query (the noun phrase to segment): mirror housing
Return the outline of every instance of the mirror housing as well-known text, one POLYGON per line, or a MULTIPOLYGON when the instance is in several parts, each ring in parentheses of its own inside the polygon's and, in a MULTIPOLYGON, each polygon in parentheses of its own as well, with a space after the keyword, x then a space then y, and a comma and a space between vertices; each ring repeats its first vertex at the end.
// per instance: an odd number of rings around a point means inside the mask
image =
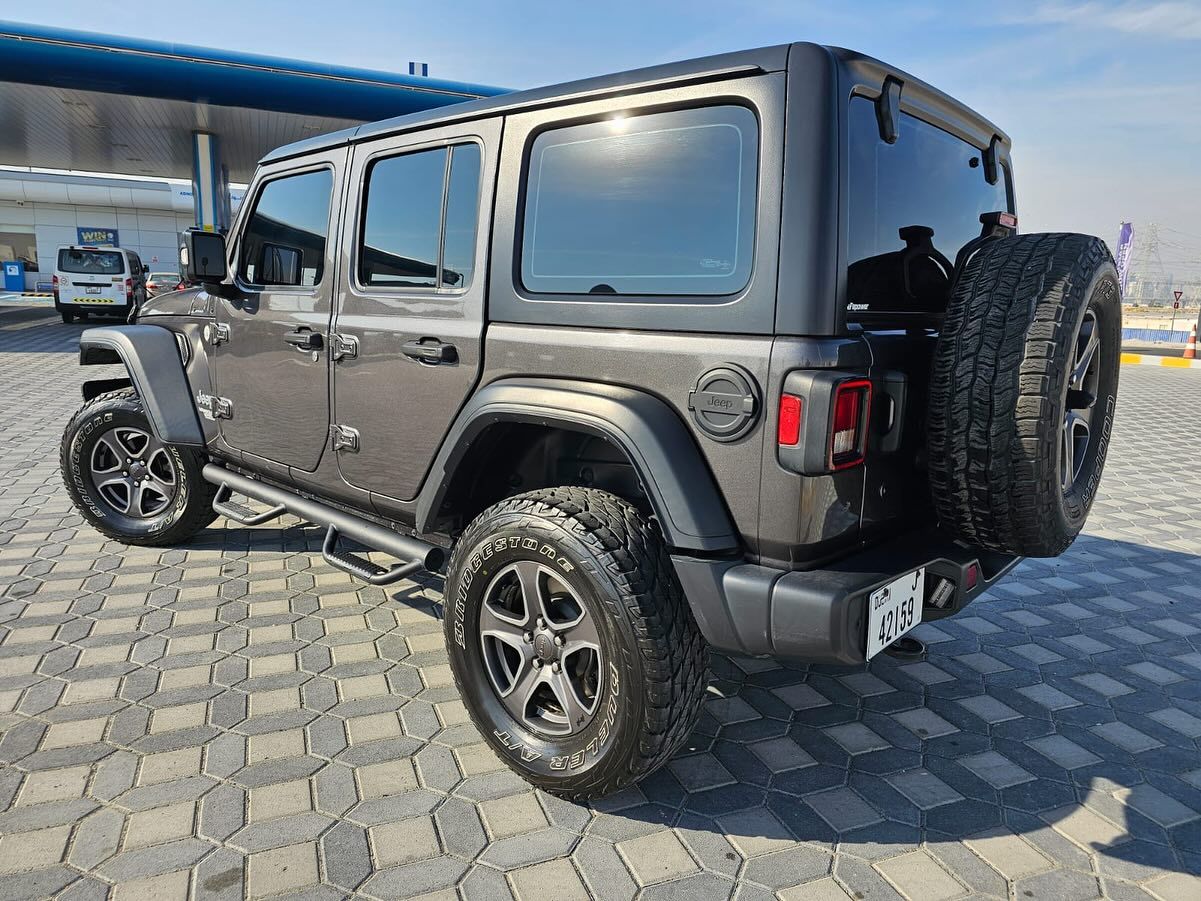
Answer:
POLYGON ((220 284, 227 279, 226 250, 225 236, 217 232, 211 232, 193 228, 183 232, 180 249, 180 269, 185 281, 192 283, 200 283, 207 286, 220 284))

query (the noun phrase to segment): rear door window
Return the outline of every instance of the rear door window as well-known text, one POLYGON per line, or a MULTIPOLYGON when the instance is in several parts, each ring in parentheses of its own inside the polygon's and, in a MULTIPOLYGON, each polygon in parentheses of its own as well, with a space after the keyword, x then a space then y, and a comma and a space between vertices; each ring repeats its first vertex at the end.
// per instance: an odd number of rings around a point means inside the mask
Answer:
POLYGON ((521 280, 528 291, 562 294, 615 295, 730 295, 740 292, 749 282, 754 251, 759 128, 754 113, 746 107, 730 105, 621 117, 545 131, 533 140, 528 165, 521 256, 521 280))
POLYGON ((59 250, 58 269, 62 272, 85 275, 102 275, 111 276, 125 274, 124 255, 119 251, 110 251, 83 249, 64 249, 59 250))
POLYGON ((368 287, 465 289, 470 283, 475 260, 481 156, 479 144, 469 143, 378 158, 367 170, 362 231, 358 255, 358 281, 368 287))

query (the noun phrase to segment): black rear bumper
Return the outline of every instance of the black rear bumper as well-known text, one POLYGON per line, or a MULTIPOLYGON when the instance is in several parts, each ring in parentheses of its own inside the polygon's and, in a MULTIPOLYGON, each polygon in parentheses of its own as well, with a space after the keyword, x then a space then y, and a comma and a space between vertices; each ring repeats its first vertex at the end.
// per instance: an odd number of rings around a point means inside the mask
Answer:
POLYGON ((923 608, 923 621, 941 618, 959 611, 1013 568, 1022 558, 963 545, 952 540, 935 527, 878 544, 815 570, 788 572, 738 561, 718 561, 673 555, 676 570, 702 632, 711 645, 720 650, 756 656, 771 656, 815 663, 854 664, 865 662, 867 595, 901 575, 924 566, 927 572, 927 601, 923 608), (950 582, 951 592, 940 607, 931 603, 931 595, 942 579, 950 582), (977 568, 976 583, 968 589, 969 572, 974 564, 977 568))

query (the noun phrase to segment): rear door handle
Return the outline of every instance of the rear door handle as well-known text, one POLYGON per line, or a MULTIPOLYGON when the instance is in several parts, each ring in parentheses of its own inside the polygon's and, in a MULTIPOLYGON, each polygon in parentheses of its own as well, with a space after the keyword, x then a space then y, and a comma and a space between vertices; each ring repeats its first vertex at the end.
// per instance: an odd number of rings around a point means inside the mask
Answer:
POLYGON ((428 337, 405 342, 402 347, 403 354, 420 362, 431 365, 455 363, 458 359, 456 347, 439 339, 428 337))
POLYGON ((286 333, 284 336, 284 341, 302 350, 318 350, 322 348, 323 344, 322 335, 309 329, 298 329, 298 330, 286 333))

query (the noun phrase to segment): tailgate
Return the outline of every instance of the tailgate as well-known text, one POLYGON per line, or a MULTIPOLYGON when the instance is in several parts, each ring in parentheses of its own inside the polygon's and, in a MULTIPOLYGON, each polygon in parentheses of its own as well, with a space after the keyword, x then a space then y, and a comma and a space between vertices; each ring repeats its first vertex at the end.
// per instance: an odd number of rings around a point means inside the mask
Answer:
POLYGON ((872 429, 866 463, 862 525, 864 539, 896 533, 919 524, 924 525, 933 521, 926 469, 926 419, 931 361, 938 337, 923 330, 919 332, 865 332, 872 351, 871 376, 874 392, 872 429))

